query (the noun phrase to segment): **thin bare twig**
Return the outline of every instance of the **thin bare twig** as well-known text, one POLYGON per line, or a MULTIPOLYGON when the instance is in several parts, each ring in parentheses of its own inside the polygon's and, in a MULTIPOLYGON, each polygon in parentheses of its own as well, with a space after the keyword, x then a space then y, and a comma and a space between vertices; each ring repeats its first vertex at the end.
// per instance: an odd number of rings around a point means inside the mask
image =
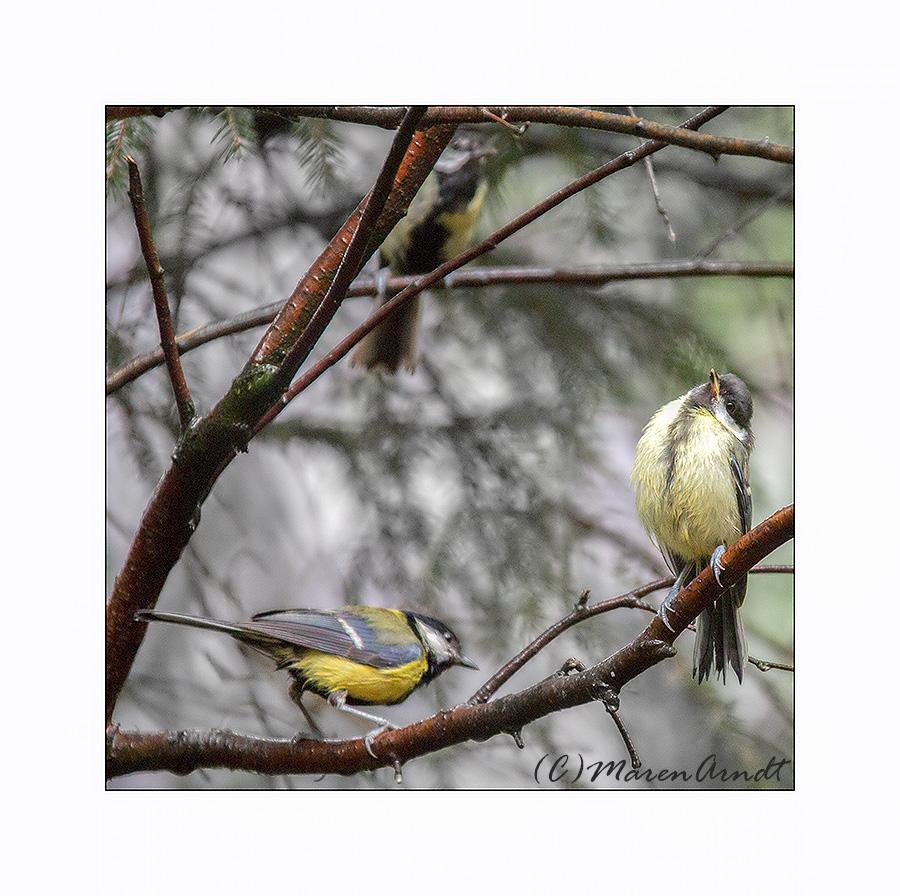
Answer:
MULTIPOLYGON (((662 217, 668 232, 670 241, 676 243, 676 236, 671 226, 667 211, 662 204, 655 175, 653 160, 649 157, 644 160, 644 165, 648 175, 658 212, 662 217)), ((632 106, 628 105, 627 109, 630 115, 635 116, 635 112, 632 106)))
MULTIPOLYGON (((601 693, 600 698, 608 714, 613 720, 627 750, 633 769, 637 770, 642 766, 635 747, 626 727, 618 714, 619 702, 618 692, 611 688, 601 693)), ((568 675, 574 672, 582 672, 586 670, 586 666, 580 661, 575 658, 570 658, 564 664, 560 671, 561 675, 568 675)), ((583 592, 582 599, 579 604, 583 603, 586 599, 588 592, 583 592)), ((518 739, 521 741, 521 734, 518 739)))
POLYGON ((777 669, 794 672, 794 666, 791 664, 785 664, 772 661, 760 660, 760 659, 749 656, 748 661, 757 667, 762 672, 767 672, 773 669, 777 669))
POLYGON ((524 122, 520 127, 516 127, 504 117, 496 114, 485 107, 481 111, 491 120, 507 128, 518 136, 523 136, 531 122, 524 122))
POLYGON ((589 592, 584 592, 572 611, 568 615, 551 626, 524 648, 491 677, 466 703, 471 704, 485 703, 508 680, 552 641, 564 632, 578 623, 597 615, 603 614, 619 608, 639 608, 655 613, 657 609, 641 599, 647 595, 672 583, 673 579, 669 578, 647 584, 622 595, 587 606, 586 601, 589 592))
POLYGON ((612 709, 607 706, 606 709, 608 713, 612 718, 622 738, 629 756, 632 768, 636 770, 640 768, 642 764, 632 740, 628 732, 617 711, 612 709))
POLYGON ((785 573, 794 574, 794 564, 782 564, 780 565, 773 565, 759 566, 752 569, 750 573, 777 573, 781 574, 785 573))
POLYGON ((161 347, 172 384, 180 419, 182 432, 186 431, 194 418, 194 407, 180 361, 164 283, 164 273, 154 246, 138 166, 132 157, 125 157, 129 173, 129 195, 142 251, 150 280, 161 339, 161 347))
POLYGON ((773 205, 781 202, 793 194, 794 187, 793 184, 775 195, 770 197, 746 213, 733 225, 694 256, 698 260, 707 258, 718 246, 732 237, 763 214, 767 209, 773 205))

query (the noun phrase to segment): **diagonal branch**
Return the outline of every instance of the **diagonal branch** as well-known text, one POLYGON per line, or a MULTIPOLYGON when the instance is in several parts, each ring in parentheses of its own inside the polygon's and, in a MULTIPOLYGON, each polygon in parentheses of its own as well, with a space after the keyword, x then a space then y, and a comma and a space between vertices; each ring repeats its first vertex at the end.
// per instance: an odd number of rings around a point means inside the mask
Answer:
POLYGON ((551 626, 493 675, 467 702, 472 705, 486 703, 501 686, 552 641, 565 631, 576 624, 594 616, 606 613, 619 608, 641 608, 655 613, 656 609, 641 599, 674 580, 670 578, 662 580, 655 581, 622 595, 590 605, 585 604, 589 592, 584 593, 571 613, 551 626))
MULTIPOLYGON (((332 240, 295 289, 252 354, 248 366, 274 365, 282 367, 281 374, 289 381, 295 372, 282 365, 284 357, 300 338, 324 298, 355 231, 368 199, 366 197, 332 240)), ((408 151, 401 163, 388 205, 366 247, 362 261, 367 260, 407 209, 409 204, 455 131, 454 126, 443 126, 416 133, 408 151)))
POLYGON ((172 384, 181 423, 182 432, 186 431, 194 417, 194 407, 180 361, 164 283, 164 273, 154 246, 139 170, 133 158, 125 157, 129 173, 129 195, 142 251, 150 280, 158 322, 162 351, 172 384))
POLYGON ((762 215, 768 208, 793 196, 794 185, 792 184, 773 195, 750 210, 724 232, 697 253, 695 258, 699 260, 707 258, 718 246, 725 242, 762 215))

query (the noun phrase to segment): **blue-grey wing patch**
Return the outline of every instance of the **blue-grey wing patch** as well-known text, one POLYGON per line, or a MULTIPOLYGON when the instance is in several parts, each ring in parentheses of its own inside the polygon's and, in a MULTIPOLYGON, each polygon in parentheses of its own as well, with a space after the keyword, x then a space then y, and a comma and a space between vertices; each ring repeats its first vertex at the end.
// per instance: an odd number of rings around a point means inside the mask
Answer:
POLYGON ((415 661, 421 654, 421 647, 417 640, 407 645, 386 645, 379 638, 377 632, 366 620, 358 617, 320 611, 288 610, 265 613, 254 616, 248 628, 291 645, 317 650, 376 668, 391 668, 415 661))

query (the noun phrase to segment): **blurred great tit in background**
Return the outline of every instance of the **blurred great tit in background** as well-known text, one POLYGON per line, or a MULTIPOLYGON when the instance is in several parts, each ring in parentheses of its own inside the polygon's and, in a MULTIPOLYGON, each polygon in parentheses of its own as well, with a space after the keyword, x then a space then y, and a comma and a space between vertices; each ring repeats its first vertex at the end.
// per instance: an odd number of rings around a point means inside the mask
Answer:
POLYGON ((321 732, 300 699, 307 690, 327 700, 333 706, 376 723, 381 729, 394 727, 388 721, 355 708, 359 705, 392 705, 404 701, 412 692, 454 665, 479 668, 463 654, 457 637, 443 622, 414 612, 362 606, 351 606, 333 610, 299 609, 263 612, 244 623, 233 623, 206 618, 144 610, 135 613, 136 620, 167 622, 225 633, 274 659, 279 669, 285 669, 294 677, 289 694, 319 737, 321 732))
MULTIPOLYGON (((482 136, 476 131, 461 128, 453 137, 411 203, 406 216, 399 221, 383 242, 380 251, 381 264, 396 276, 426 274, 463 252, 469 245, 473 229, 481 210, 487 188, 483 162, 485 157, 495 153, 495 149, 485 146, 482 136)), ((410 371, 415 369, 419 302, 420 296, 416 296, 394 312, 360 341, 351 356, 351 365, 393 373, 401 366, 410 371)), ((376 302, 376 308, 384 304, 393 296, 381 295, 376 302)))
MULTIPOLYGON (((712 370, 709 380, 661 408, 649 421, 638 444, 631 477, 639 519, 678 578, 660 609, 661 620, 671 629, 666 618, 666 603, 711 562, 718 578, 720 555, 751 528, 751 495, 749 483, 749 457, 754 443, 750 425, 753 407, 746 383, 733 374, 718 375, 712 370)), ((725 591, 697 620, 693 670, 701 682, 710 675, 713 662, 724 683, 726 664, 730 664, 741 683, 747 651, 740 611, 747 590, 746 576, 725 591)))

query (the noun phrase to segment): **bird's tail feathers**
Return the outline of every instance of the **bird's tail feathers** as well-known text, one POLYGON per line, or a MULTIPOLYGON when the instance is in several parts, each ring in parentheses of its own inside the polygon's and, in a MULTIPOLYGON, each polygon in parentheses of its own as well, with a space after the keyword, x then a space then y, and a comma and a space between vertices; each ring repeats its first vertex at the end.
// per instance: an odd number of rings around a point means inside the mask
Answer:
POLYGON ((197 617, 149 610, 141 610, 134 615, 137 620, 146 622, 153 621, 165 622, 225 633, 251 644, 266 639, 249 629, 245 625, 201 617, 197 617))
MULTIPOLYGON (((351 366, 363 366, 374 371, 381 370, 390 373, 396 373, 400 366, 411 372, 415 369, 417 357, 417 334, 420 296, 415 296, 395 311, 369 333, 358 343, 351 356, 351 366)), ((380 304, 393 297, 388 296, 380 304)))
POLYGON ((693 673, 701 681, 710 676, 714 662, 717 676, 721 676, 724 684, 726 677, 726 668, 730 665, 741 683, 746 662, 747 648, 740 608, 746 588, 746 579, 724 592, 710 609, 703 611, 697 620, 694 653, 693 673))

